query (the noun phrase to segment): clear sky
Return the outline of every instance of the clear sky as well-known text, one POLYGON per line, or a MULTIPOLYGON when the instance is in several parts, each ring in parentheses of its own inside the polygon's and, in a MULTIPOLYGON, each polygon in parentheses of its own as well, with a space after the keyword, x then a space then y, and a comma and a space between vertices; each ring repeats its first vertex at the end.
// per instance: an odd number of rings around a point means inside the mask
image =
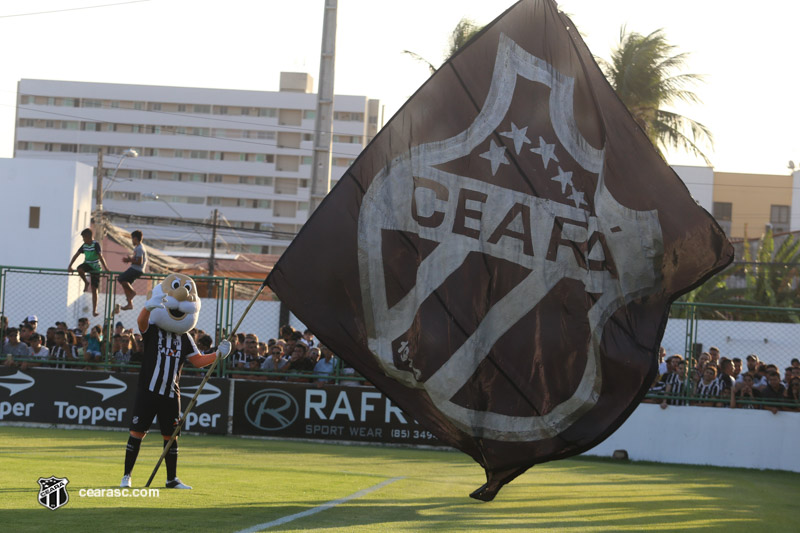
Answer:
MULTIPOLYGON (((277 91, 280 71, 305 71, 318 78, 321 32, 324 0, 128 0, 3 0, 0 4, 0 48, 4 53, 0 77, 0 157, 12 157, 15 108, 16 81, 27 78, 277 91), (71 11, 11 16, 66 9, 71 11)), ((678 106, 675 110, 709 126, 715 138, 715 147, 706 151, 718 171, 776 174, 786 174, 790 158, 800 165, 800 36, 800 3, 793 0, 764 0, 755 3, 738 0, 673 0, 665 3, 640 0, 563 0, 558 6, 571 16, 595 55, 606 58, 618 40, 621 25, 643 34, 664 27, 668 40, 690 54, 688 71, 706 75, 706 84, 694 88, 704 103, 678 106)), ((335 92, 369 96, 383 101, 387 120, 428 77, 427 68, 401 52, 408 48, 438 65, 442 61, 451 29, 465 16, 485 25, 515 2, 508 0, 339 0, 335 92)), ((681 153, 670 153, 669 163, 703 165, 702 161, 681 153)))

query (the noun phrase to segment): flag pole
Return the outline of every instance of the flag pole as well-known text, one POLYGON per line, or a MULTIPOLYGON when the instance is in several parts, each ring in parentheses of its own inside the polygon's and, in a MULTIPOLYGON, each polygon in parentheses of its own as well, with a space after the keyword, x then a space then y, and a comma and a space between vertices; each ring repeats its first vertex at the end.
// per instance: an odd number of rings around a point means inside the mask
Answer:
MULTIPOLYGON (((169 451, 186 419, 193 408, 203 388, 216 368, 219 361, 219 356, 214 361, 201 382, 187 407, 183 415, 176 426, 159 459, 145 486, 149 487, 166 455, 169 451)), ((228 337, 229 341, 233 338, 244 318, 248 313, 263 290, 266 285, 266 278, 251 300, 234 327, 228 337)))

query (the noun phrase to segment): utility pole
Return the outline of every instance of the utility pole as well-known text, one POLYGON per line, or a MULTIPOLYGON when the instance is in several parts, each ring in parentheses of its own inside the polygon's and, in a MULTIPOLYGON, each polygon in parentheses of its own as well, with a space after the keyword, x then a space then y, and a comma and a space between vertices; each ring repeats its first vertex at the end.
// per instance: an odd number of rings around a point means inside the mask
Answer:
POLYGON ((312 163, 312 174, 311 195, 309 209, 309 217, 327 194, 330 188, 330 176, 333 121, 335 50, 338 0, 325 0, 319 78, 315 124, 314 147, 312 163))
POLYGON ((103 165, 103 152, 101 147, 98 151, 98 157, 96 171, 96 192, 95 201, 96 207, 94 221, 94 238, 102 244, 104 236, 103 203, 103 176, 104 172, 103 165))
MULTIPOLYGON (((215 275, 215 258, 216 240, 218 217, 218 209, 214 209, 212 221, 212 234, 210 254, 208 268, 209 276, 212 277, 215 275)), ((214 284, 213 280, 209 280, 208 295, 210 298, 214 296, 214 284)))

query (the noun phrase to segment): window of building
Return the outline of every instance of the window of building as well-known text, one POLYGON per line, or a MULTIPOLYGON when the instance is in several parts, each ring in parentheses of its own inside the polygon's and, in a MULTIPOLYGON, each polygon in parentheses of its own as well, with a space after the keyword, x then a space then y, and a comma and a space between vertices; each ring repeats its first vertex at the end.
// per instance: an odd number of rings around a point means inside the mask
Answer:
POLYGON ((40 227, 40 206, 30 206, 29 211, 29 228, 36 229, 40 227))
POLYGON ((214 109, 214 114, 225 115, 229 114, 228 113, 228 107, 226 106, 215 106, 214 109))
POLYGON ((302 137, 303 141, 313 141, 313 134, 308 133, 304 133, 302 137))
POLYGON ((161 111, 162 107, 161 108, 161 103, 150 103, 150 109, 153 111, 161 111))
POLYGON ((177 109, 178 112, 180 113, 184 113, 187 111, 187 107, 186 104, 178 104, 177 109))
POLYGON ((316 111, 312 110, 305 110, 303 113, 303 118, 306 119, 314 119, 316 116, 316 111))
POLYGON ((144 107, 142 102, 134 102, 133 105, 133 109, 136 110, 142 110, 143 108, 144 107))
POLYGON ((784 205, 771 205, 770 214, 770 222, 774 225, 779 225, 784 226, 788 225, 790 218, 790 206, 784 205))
POLYGON ((303 156, 301 162, 302 165, 311 165, 313 160, 312 156, 303 156))
POLYGON ((299 180, 299 187, 302 188, 308 188, 309 186, 309 180, 307 179, 303 179, 299 180))
POLYGON ((275 108, 259 108, 258 116, 262 117, 274 117, 278 114, 277 113, 275 108))
POLYGON ((271 177, 256 177, 255 180, 255 184, 257 185, 268 186, 272 186, 273 182, 273 178, 271 177))
POLYGON ((193 107, 193 112, 195 113, 199 113, 210 114, 211 112, 211 106, 209 105, 203 105, 195 104, 193 107))
POLYGON ((731 221, 732 217, 732 203, 728 202, 713 202, 713 217, 719 221, 731 221))
POLYGON ((190 158, 195 159, 208 159, 208 153, 207 151, 197 150, 192 150, 190 154, 190 158))
POLYGON ((277 137, 274 131, 258 131, 257 133, 257 137, 258 139, 269 140, 273 140, 277 137))

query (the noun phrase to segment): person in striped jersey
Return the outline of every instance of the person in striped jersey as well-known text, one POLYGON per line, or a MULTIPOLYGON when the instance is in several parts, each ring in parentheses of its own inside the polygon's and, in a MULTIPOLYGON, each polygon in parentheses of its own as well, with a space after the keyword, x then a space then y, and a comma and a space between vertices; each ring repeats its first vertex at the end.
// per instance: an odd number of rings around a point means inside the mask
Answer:
MULTIPOLYGON (((716 378, 717 374, 717 367, 711 364, 707 364, 704 370, 703 378, 698 382, 695 388, 694 397, 703 398, 717 399, 720 392, 720 386, 719 382, 716 378)), ((707 406, 714 406, 714 402, 700 402, 696 405, 707 406)))
MULTIPOLYGON (((143 337, 143 353, 136 396, 130 426, 130 435, 126 449, 124 473, 120 487, 131 487, 131 473, 138 455, 142 440, 152 424, 154 417, 158 416, 160 429, 165 446, 179 422, 181 414, 179 380, 183 366, 186 361, 199 368, 211 364, 219 357, 224 359, 230 352, 230 343, 226 340, 221 342, 215 353, 203 354, 197 347, 189 332, 196 325, 201 305, 194 281, 187 275, 171 273, 148 294, 148 299, 138 318, 138 325, 143 337)), ((164 459, 167 472, 166 488, 191 489, 176 476, 178 444, 177 438, 164 459)))

